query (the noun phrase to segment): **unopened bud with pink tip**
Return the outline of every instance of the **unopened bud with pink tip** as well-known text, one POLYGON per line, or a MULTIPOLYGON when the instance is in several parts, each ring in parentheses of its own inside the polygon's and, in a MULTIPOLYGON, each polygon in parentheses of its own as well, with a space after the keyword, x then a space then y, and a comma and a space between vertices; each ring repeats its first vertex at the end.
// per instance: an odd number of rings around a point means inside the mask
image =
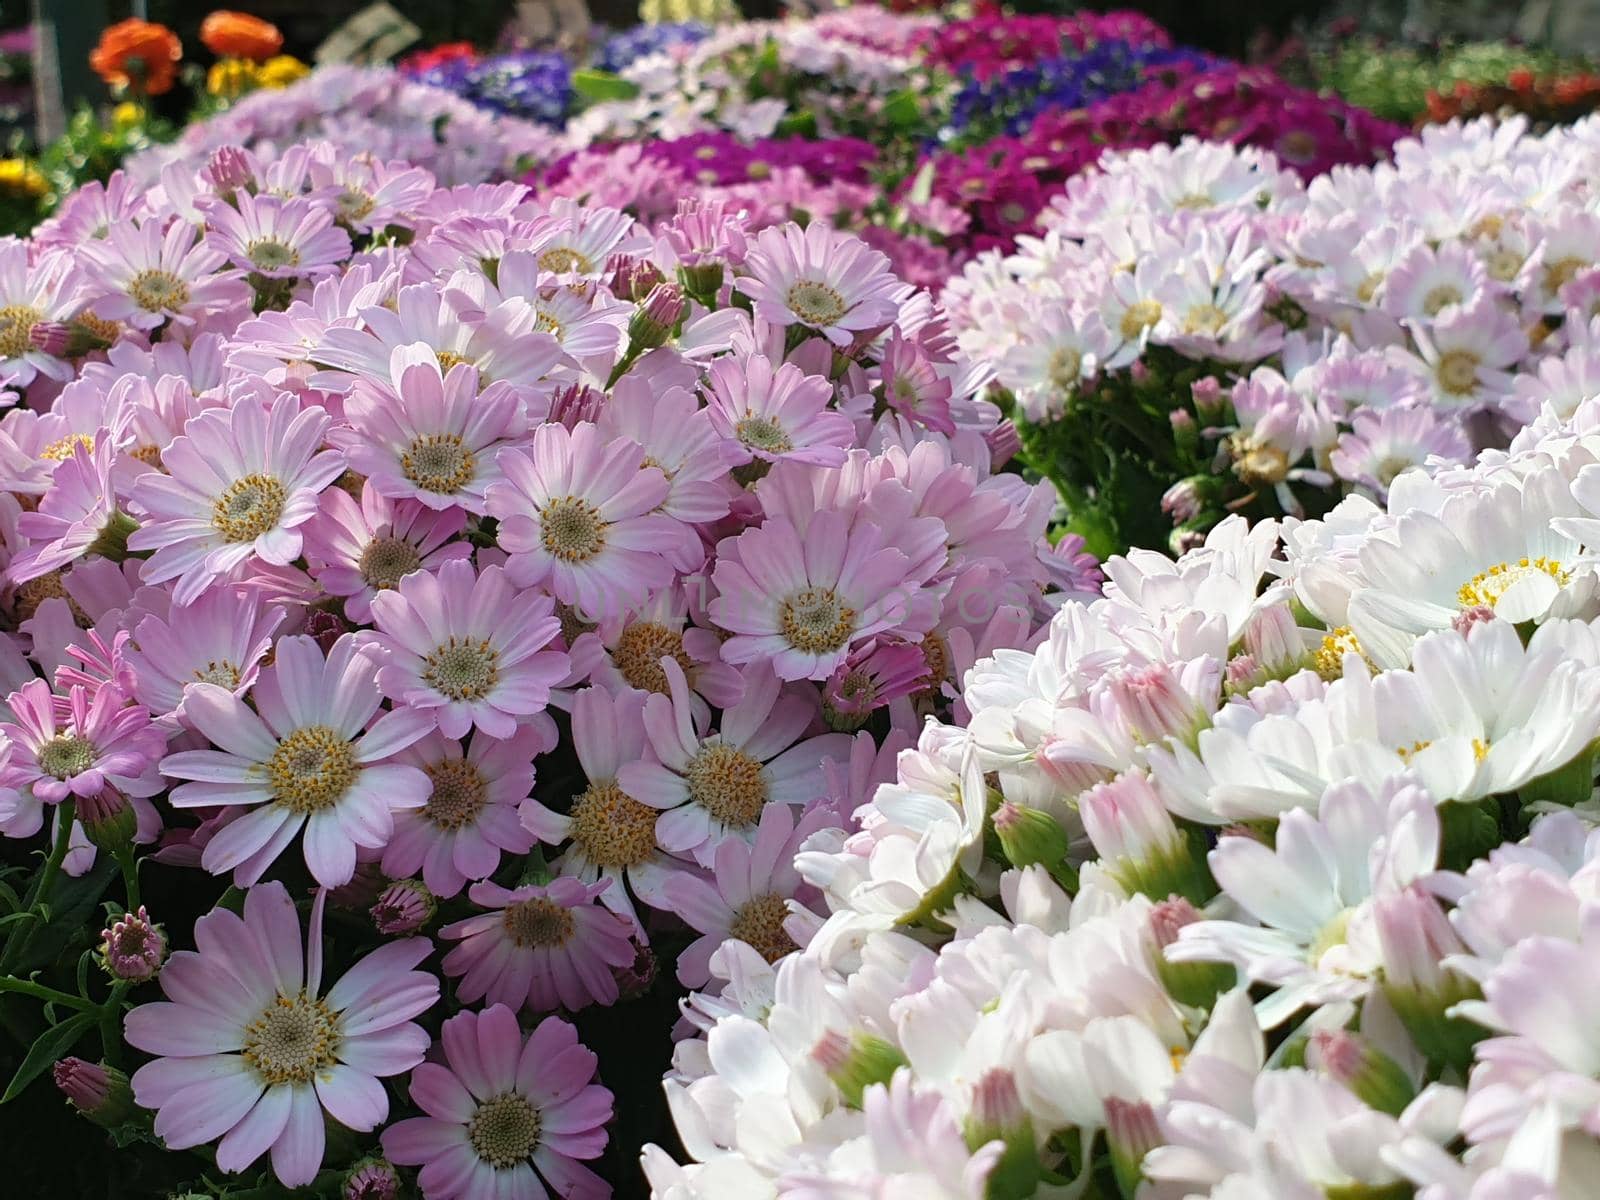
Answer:
POLYGON ((219 147, 213 154, 205 170, 205 176, 219 194, 225 195, 248 185, 253 181, 254 175, 248 155, 241 147, 234 145, 219 147))
POLYGON ((1182 929, 1206 919, 1193 903, 1180 896, 1171 896, 1153 905, 1150 912, 1149 930, 1154 947, 1156 972, 1170 996, 1182 1004, 1210 1010, 1219 995, 1232 989, 1237 984, 1237 972, 1231 964, 1203 961, 1174 962, 1167 959, 1164 950, 1178 942, 1182 929))
POLYGON ((144 983, 155 977, 167 957, 167 939, 160 926, 151 921, 145 907, 141 905, 136 912, 124 914, 112 922, 102 933, 99 955, 106 970, 114 979, 131 983, 144 983))
POLYGON ((1444 966, 1445 958, 1468 952, 1437 900, 1416 884, 1393 894, 1376 897, 1372 907, 1383 967, 1384 992, 1420 1051, 1435 1065, 1452 1066, 1464 1072, 1473 1062, 1473 1045, 1487 1033, 1480 1026, 1449 1013, 1458 1002, 1480 998, 1481 992, 1474 981, 1444 966))
POLYGON ((432 919, 437 910, 437 901, 425 884, 416 879, 404 879, 389 884, 382 892, 370 910, 374 926, 380 934, 387 936, 406 936, 418 932, 432 919))
POLYGON ((1014 421, 1003 420, 987 432, 984 439, 990 453, 990 462, 991 470, 998 471, 1021 451, 1021 435, 1014 421))
POLYGON ((1021 1100, 1014 1073, 1009 1068, 995 1067, 984 1072, 973 1086, 971 1108, 963 1130, 969 1148, 975 1150, 997 1140, 1006 1148, 989 1176, 991 1194, 995 1194, 995 1183, 1004 1181, 1004 1195, 1033 1195, 1042 1171, 1032 1117, 1021 1100))
POLYGON ((127 1077, 120 1071, 103 1063, 94 1063, 75 1057, 67 1057, 55 1063, 52 1072, 54 1083, 68 1101, 80 1114, 99 1125, 109 1128, 125 1122, 133 1112, 132 1096, 127 1077))
POLYGON ((630 353, 658 347, 664 344, 688 311, 680 288, 670 283, 661 283, 652 288, 642 304, 636 309, 628 327, 630 353))
POLYGON ((383 1158, 369 1158, 357 1162, 346 1174, 340 1194, 341 1200, 396 1200, 400 1193, 401 1183, 397 1170, 383 1158))
POLYGON ((1306 1047, 1306 1062, 1309 1067, 1326 1075, 1346 1088, 1374 1110, 1398 1117, 1417 1096, 1416 1086, 1396 1060, 1359 1035, 1343 1029, 1323 1029, 1312 1032, 1306 1047))
POLYGON ((1132 1200, 1139 1193, 1144 1159, 1153 1150, 1164 1143, 1154 1109, 1147 1101, 1108 1097, 1104 1103, 1107 1138, 1113 1170, 1120 1192, 1126 1200, 1132 1200))
POLYGON ((1197 903, 1203 903, 1216 893, 1198 846, 1178 825, 1143 772, 1130 771, 1109 782, 1092 787, 1079 798, 1079 809, 1085 830, 1107 870, 1129 893, 1141 893, 1157 901, 1176 895, 1197 903))

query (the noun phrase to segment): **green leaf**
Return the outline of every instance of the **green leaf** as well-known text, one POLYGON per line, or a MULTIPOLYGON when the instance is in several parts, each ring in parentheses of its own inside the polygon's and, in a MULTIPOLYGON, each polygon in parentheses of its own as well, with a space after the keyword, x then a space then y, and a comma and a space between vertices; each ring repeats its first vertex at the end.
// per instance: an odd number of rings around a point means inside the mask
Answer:
POLYGON ((614 100, 626 100, 635 98, 639 93, 638 85, 608 72, 591 69, 581 69, 574 72, 571 77, 572 86, 577 95, 591 103, 614 100))
POLYGON ((94 1021, 97 1014, 90 1012, 76 1014, 64 1021, 46 1030, 35 1040, 0 1099, 1 1105, 16 1097, 39 1075, 65 1054, 94 1021))
POLYGON ((96 924, 89 920, 111 880, 117 875, 117 866, 110 856, 102 854, 93 869, 78 878, 65 877, 58 879, 52 893, 47 922, 35 931, 26 953, 14 969, 17 974, 24 976, 53 962, 74 937, 80 937, 86 930, 93 935, 97 930, 89 927, 96 924))
POLYGON ((921 112, 918 97, 913 90, 904 89, 889 95, 881 111, 881 118, 892 129, 907 129, 916 125, 920 121, 921 112))

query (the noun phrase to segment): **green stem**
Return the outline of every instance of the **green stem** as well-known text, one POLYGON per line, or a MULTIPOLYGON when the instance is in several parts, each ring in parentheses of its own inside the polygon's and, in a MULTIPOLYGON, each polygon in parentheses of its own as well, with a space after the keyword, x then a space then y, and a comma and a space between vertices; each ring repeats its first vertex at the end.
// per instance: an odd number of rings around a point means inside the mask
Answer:
POLYGON ((96 1009, 100 1006, 82 998, 29 980, 6 976, 0 976, 0 992, 13 992, 30 996, 43 1002, 58 1004, 84 1011, 96 1009))
POLYGON ((123 877, 126 896, 126 907, 129 912, 137 912, 141 903, 136 859, 130 846, 116 852, 115 857, 123 877))
POLYGON ((111 1066, 120 1066, 122 1043, 119 1033, 118 1026, 122 1011, 123 997, 131 985, 126 981, 119 981, 113 988, 111 994, 100 1008, 100 1019, 99 1024, 103 1059, 111 1066))
POLYGON ((49 857, 30 888, 24 903, 24 908, 30 918, 15 923, 0 954, 0 976, 8 975, 15 962, 25 953, 32 940, 37 924, 37 908, 46 903, 69 847, 71 832, 75 819, 75 799, 70 797, 58 806, 59 820, 56 840, 49 857))

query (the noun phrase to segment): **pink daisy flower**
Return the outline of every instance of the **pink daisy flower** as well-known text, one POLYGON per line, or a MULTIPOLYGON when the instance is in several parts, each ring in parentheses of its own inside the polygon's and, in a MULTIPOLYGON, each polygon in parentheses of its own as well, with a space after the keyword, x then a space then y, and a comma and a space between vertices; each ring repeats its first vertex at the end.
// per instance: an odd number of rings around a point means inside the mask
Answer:
POLYGON ((91 308, 101 319, 124 322, 139 330, 152 330, 169 321, 178 326, 190 325, 198 318, 248 303, 252 292, 235 271, 222 270, 228 257, 213 245, 195 241, 200 233, 191 223, 176 219, 164 227, 158 219, 138 225, 123 222, 112 227, 104 240, 85 244, 78 252, 89 268, 91 308))
POLYGON ((791 461, 831 467, 841 466, 855 437, 854 425, 847 415, 828 409, 835 390, 825 377, 805 374, 793 363, 780 363, 775 370, 769 358, 755 353, 747 357, 730 356, 717 359, 708 372, 709 399, 706 412, 737 463, 791 461))
POLYGON ((74 267, 75 254, 63 251, 46 251, 34 258, 27 243, 11 237, 0 238, 0 383, 24 389, 40 375, 64 383, 74 377, 73 364, 36 348, 29 339, 34 327, 42 322, 69 322, 83 308, 82 276, 74 267))
POLYGON ((179 604, 191 603, 215 580, 229 578, 251 558, 284 567, 299 558, 302 550, 301 526, 317 512, 318 493, 345 469, 341 453, 319 450, 330 419, 321 408, 302 408, 294 397, 284 393, 268 406, 253 397, 242 398, 230 409, 207 410, 185 424, 185 433, 161 453, 167 473, 146 472, 134 483, 133 500, 149 517, 128 539, 129 549, 155 551, 141 569, 148 584, 177 579, 174 597, 179 604))
POLYGON ((515 591, 500 566, 490 566, 477 574, 469 561, 458 559, 444 563, 437 572, 415 571, 371 601, 377 631, 371 640, 385 652, 378 681, 387 697, 435 720, 444 736, 460 738, 475 726, 491 737, 511 738, 520 723, 545 709, 552 687, 564 680, 571 662, 565 652, 545 649, 561 632, 551 599, 538 591, 515 591))
POLYGON ((803 538, 787 518, 773 519, 721 543, 712 580, 718 594, 707 607, 712 620, 735 635, 723 643, 723 659, 733 663, 769 663, 781 680, 825 679, 846 660, 852 647, 896 626, 906 615, 908 558, 886 543, 882 527, 832 511, 815 513, 803 538))
POLYGON ((849 731, 859 729, 877 709, 927 688, 932 682, 928 658, 922 646, 912 643, 879 640, 857 646, 828 678, 823 688, 824 717, 833 728, 849 731))
POLYGON ((50 487, 34 511, 24 511, 17 517, 17 532, 33 543, 12 561, 5 574, 12 583, 23 583, 57 570, 92 553, 115 555, 126 548, 126 538, 136 524, 119 511, 113 474, 117 456, 108 437, 101 436, 92 449, 74 440, 70 454, 55 470, 50 487))
POLYGON ((130 705, 119 688, 107 685, 94 690, 73 685, 66 696, 54 696, 44 679, 28 681, 6 699, 13 720, 0 724, 0 731, 13 743, 9 758, 0 774, 0 783, 42 803, 57 804, 70 797, 96 799, 109 785, 128 795, 151 796, 162 788, 151 769, 165 746, 165 735, 151 724, 149 711, 140 705, 130 705))
POLYGON ((456 988, 457 999, 468 1005, 486 997, 489 1003, 548 1012, 561 1007, 573 1012, 594 1003, 612 1005, 620 994, 614 970, 632 964, 636 955, 630 922, 594 902, 610 881, 587 885, 572 876, 560 876, 546 885, 525 884, 511 891, 489 881, 474 884, 467 893, 473 903, 487 911, 442 928, 439 937, 460 942, 442 960, 444 974, 460 978, 456 988))
MULTIPOLYGON (((806 914, 790 904, 798 892, 819 899, 816 890, 803 882, 793 863, 802 843, 831 820, 832 814, 821 808, 809 812, 797 822, 788 805, 768 805, 762 814, 753 841, 727 838, 715 850, 710 881, 685 870, 676 873, 662 886, 663 907, 679 916, 701 935, 680 953, 677 963, 677 978, 687 988, 701 988, 710 980, 709 959, 729 937, 747 943, 770 964, 800 948, 791 931, 806 925, 806 914)), ((822 919, 812 912, 810 924, 814 931, 822 919)))
POLYGON ((566 814, 549 808, 535 796, 529 796, 520 807, 521 824, 547 846, 567 845, 558 869, 588 885, 607 880, 610 884, 599 895, 602 904, 639 926, 628 888, 649 903, 656 903, 662 883, 677 869, 658 847, 654 837, 659 811, 628 794, 616 780, 623 764, 642 761, 648 752, 643 717, 646 694, 630 688, 615 695, 593 686, 576 693, 572 711, 572 742, 588 784, 572 801, 566 814))
POLYGON ((206 242, 242 270, 265 279, 314 278, 335 272, 353 251, 349 235, 334 224, 331 212, 305 199, 253 194, 242 191, 235 193, 232 204, 211 197, 202 201, 207 225, 206 242))
POLYGON ((161 717, 181 716, 188 691, 197 684, 211 684, 240 696, 252 686, 286 613, 280 606, 265 606, 254 589, 240 592, 219 588, 205 591, 190 606, 172 606, 164 615, 146 615, 133 626, 133 644, 124 649, 124 656, 134 675, 134 696, 161 717))
POLYGON ((318 893, 303 954, 299 917, 285 887, 275 880, 247 892, 242 917, 219 907, 195 922, 196 950, 173 953, 158 978, 168 1000, 139 1006, 125 1017, 125 1040, 158 1058, 137 1070, 131 1080, 136 1102, 156 1111, 155 1132, 174 1151, 216 1142, 217 1167, 239 1173, 270 1152, 273 1174, 290 1189, 310 1183, 322 1165, 325 1145, 324 1114, 353 1131, 368 1132, 387 1120, 389 1099, 379 1080, 418 1066, 429 1045, 427 1035, 412 1019, 436 1003, 440 987, 434 975, 413 969, 432 949, 426 938, 390 942, 360 960, 324 994, 322 984, 322 913, 326 893, 318 893))
POLYGON ((303 828, 305 862, 318 882, 333 888, 349 882, 355 871, 357 848, 380 850, 393 834, 393 810, 423 807, 431 790, 427 775, 416 767, 387 760, 428 732, 433 720, 427 712, 403 708, 371 721, 382 702, 376 662, 347 634, 337 640, 326 658, 312 637, 294 636, 278 641, 274 663, 263 671, 252 692, 255 710, 231 691, 205 682, 191 686, 183 704, 189 723, 218 748, 171 754, 161 762, 161 774, 190 781, 173 789, 168 800, 176 808, 246 805, 253 807, 216 834, 205 847, 201 864, 215 875, 232 869, 238 886, 251 886, 303 828))
POLYGON ((813 221, 803 229, 793 223, 764 229, 756 236, 734 285, 755 302, 755 316, 777 326, 803 325, 817 331, 838 347, 849 346, 858 336, 874 334, 893 322, 910 288, 892 275, 888 258, 853 235, 836 230, 824 221, 813 221))
POLYGON ((507 572, 514 583, 529 587, 545 583, 561 602, 576 606, 585 619, 593 620, 643 603, 651 591, 670 583, 675 572, 662 551, 670 551, 682 533, 680 524, 657 510, 671 489, 660 468, 645 465, 643 449, 629 438, 605 438, 593 424, 581 423, 571 432, 558 423, 540 425, 528 450, 507 450, 498 460, 505 480, 487 490, 487 511, 499 519, 498 542, 508 554, 507 572))
POLYGON ((411 226, 411 215, 434 191, 434 178, 427 170, 399 161, 386 163, 367 152, 347 157, 336 155, 328 159, 314 159, 309 166, 310 181, 315 188, 330 195, 340 221, 353 230, 366 233, 392 225, 411 226))
POLYGON ((482 514, 486 489, 501 479, 500 449, 518 444, 527 429, 521 401, 509 386, 492 384, 480 391, 478 371, 462 363, 442 374, 438 358, 426 346, 418 344, 395 348, 388 367, 394 386, 374 380, 360 379, 344 403, 349 426, 335 430, 331 439, 344 450, 352 469, 366 476, 374 489, 392 499, 412 499, 438 511, 457 506, 482 514))
POLYGON ((466 512, 456 506, 439 512, 413 500, 392 500, 384 496, 369 481, 363 484, 360 503, 339 487, 322 492, 319 515, 304 527, 305 554, 313 577, 327 594, 343 597, 345 615, 354 622, 371 622, 371 600, 381 591, 392 589, 410 572, 436 570, 446 562, 472 556, 471 543, 455 540, 465 531, 466 512))
POLYGON ((722 438, 693 392, 677 385, 659 389, 630 373, 617 383, 596 423, 604 436, 628 438, 639 444, 668 479, 669 491, 660 511, 687 524, 702 524, 718 520, 728 513, 732 496, 722 438))
POLYGON ((444 1022, 441 1031, 443 1062, 424 1062, 413 1071, 409 1095, 426 1116, 399 1121, 382 1133, 383 1154, 396 1163, 422 1166, 417 1180, 426 1200, 545 1200, 550 1193, 568 1200, 607 1200, 612 1187, 581 1163, 600 1157, 608 1141, 605 1127, 613 1112, 612 1092, 593 1082, 598 1057, 580 1043, 574 1026, 555 1016, 545 1018, 528 1036, 521 1033, 513 1009, 495 1004, 481 1012, 462 1011, 444 1022))
POLYGON ((442 899, 456 895, 468 882, 487 878, 497 868, 502 854, 526 855, 535 838, 518 820, 518 805, 529 797, 535 778, 534 758, 554 747, 556 740, 554 725, 546 719, 541 725, 521 728, 505 741, 476 735, 464 753, 461 743, 434 732, 402 751, 394 761, 416 766, 428 776, 432 789, 423 808, 396 813, 393 836, 383 850, 383 874, 398 879, 421 873, 428 890, 442 899))
POLYGON ((802 806, 822 792, 821 762, 830 757, 846 758, 850 740, 843 734, 827 734, 799 741, 817 715, 815 701, 797 693, 782 694, 782 684, 770 670, 758 667, 747 673, 745 695, 738 707, 723 712, 720 727, 715 733, 695 721, 684 673, 673 659, 662 660, 670 683, 670 696, 651 695, 643 713, 652 757, 619 766, 616 780, 627 794, 662 812, 656 826, 657 844, 670 853, 691 855, 703 866, 711 866, 716 846, 731 835, 751 841, 766 805, 774 803, 802 806))

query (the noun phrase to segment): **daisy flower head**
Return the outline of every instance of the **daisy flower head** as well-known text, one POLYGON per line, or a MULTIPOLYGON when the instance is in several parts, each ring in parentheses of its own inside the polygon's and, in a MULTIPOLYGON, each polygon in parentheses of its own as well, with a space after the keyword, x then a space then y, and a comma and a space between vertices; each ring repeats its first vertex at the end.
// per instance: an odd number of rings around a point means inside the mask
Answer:
POLYGON ((657 843, 670 854, 691 855, 703 866, 712 866, 716 846, 730 835, 752 840, 767 804, 804 805, 823 793, 822 762, 849 757, 849 739, 843 733, 803 737, 818 713, 814 698, 786 690, 772 670, 758 665, 746 671, 745 695, 739 705, 724 712, 716 732, 696 720, 684 672, 673 659, 663 659, 671 694, 649 696, 643 717, 651 755, 640 761, 621 764, 616 781, 629 796, 661 811, 656 827, 657 843))
POLYGON ((68 322, 83 308, 82 277, 73 264, 73 255, 66 251, 47 251, 34 257, 28 244, 13 237, 0 239, 0 383, 14 387, 26 387, 41 375, 62 383, 74 378, 72 364, 35 346, 31 338, 35 326, 48 322, 68 322))
POLYGON ((469 882, 487 878, 499 865, 501 854, 526 855, 535 838, 518 820, 518 805, 531 794, 535 776, 534 757, 554 747, 554 729, 548 722, 523 727, 504 740, 476 735, 464 751, 461 744, 434 731, 401 752, 394 761, 419 767, 429 778, 432 790, 423 808, 396 813, 394 835, 383 849, 382 868, 386 876, 399 879, 420 873, 429 891, 441 898, 453 897, 469 882))
POLYGON ((93 690, 73 685, 64 696, 54 696, 45 680, 33 679, 6 698, 11 720, 0 725, 11 744, 11 752, 0 776, 0 782, 43 803, 58 804, 70 797, 93 800, 110 786, 126 794, 147 797, 160 790, 159 780, 151 778, 151 769, 165 746, 166 736, 151 724, 149 710, 129 702, 119 689, 108 684, 93 690))
POLYGON ((527 428, 521 401, 509 386, 492 384, 480 391, 478 371, 468 364, 456 364, 445 373, 433 351, 421 343, 395 348, 389 362, 394 387, 369 379, 359 380, 344 403, 348 426, 335 431, 332 439, 343 448, 352 469, 366 476, 376 491, 394 500, 412 499, 438 511, 458 506, 482 514, 486 490, 501 478, 499 450, 517 444, 527 428))
POLYGON ((1528 352, 1528 340, 1516 318, 1491 300, 1484 300, 1475 305, 1451 310, 1425 326, 1414 321, 1409 328, 1417 349, 1416 357, 1397 350, 1396 357, 1412 369, 1429 389, 1432 402, 1442 409, 1460 411, 1494 406, 1512 392, 1513 370, 1528 352))
POLYGON ((134 697, 160 717, 180 717, 189 688, 200 683, 215 685, 241 696, 254 682, 286 615, 283 607, 265 604, 256 589, 233 590, 215 587, 202 593, 191 605, 171 605, 165 613, 142 616, 133 627, 132 643, 123 652, 134 677, 134 697))
POLYGON ((104 240, 88 243, 79 250, 91 270, 91 309, 103 320, 120 321, 140 330, 152 330, 168 322, 178 326, 192 325, 196 320, 247 303, 251 292, 236 271, 223 269, 229 260, 219 248, 197 239, 198 231, 190 223, 177 219, 164 227, 158 219, 139 224, 120 223, 112 227, 104 240))
POLYGON ((523 1035, 512 1007, 492 1005, 479 1012, 463 1011, 445 1021, 441 1030, 442 1059, 420 1064, 411 1075, 410 1098, 426 1115, 398 1122, 382 1133, 383 1153, 396 1164, 421 1166, 418 1183, 427 1200, 498 1200, 554 1194, 573 1200, 606 1200, 612 1188, 582 1162, 600 1157, 608 1140, 605 1127, 613 1112, 612 1092, 593 1082, 598 1057, 580 1043, 574 1026, 556 1016, 546 1017, 531 1033, 523 1035))
POLYGON ((156 1111, 155 1132, 171 1150, 216 1143, 216 1166, 229 1173, 243 1171, 268 1152, 274 1176, 289 1189, 310 1183, 322 1165, 325 1148, 325 1116, 357 1133, 373 1130, 388 1118, 388 1095, 378 1079, 403 1073, 420 1063, 429 1043, 426 1032, 412 1020, 439 999, 438 979, 414 968, 432 949, 426 938, 390 942, 358 961, 325 992, 322 977, 322 915, 326 892, 318 892, 304 949, 296 907, 282 883, 273 881, 247 891, 242 916, 218 907, 195 922, 196 950, 173 953, 158 978, 168 1000, 139 1006, 125 1017, 126 1041, 157 1058, 134 1073, 131 1082, 137 1104, 156 1111))
POLYGON ((353 621, 371 622, 371 602, 380 592, 395 588, 402 578, 414 571, 436 571, 444 562, 471 557, 471 543, 455 540, 466 530, 466 510, 454 507, 439 511, 414 500, 394 500, 384 496, 369 480, 363 483, 359 503, 340 487, 329 488, 321 494, 319 515, 304 526, 304 548, 312 576, 326 593, 343 598, 345 615, 353 621))
POLYGON ((575 694, 572 710, 572 743, 587 780, 586 788, 574 798, 567 813, 557 812, 530 795, 520 807, 521 824, 547 846, 567 844, 558 869, 588 885, 607 879, 611 884, 599 895, 602 904, 637 924, 629 889, 657 907, 661 885, 675 870, 654 839, 659 810, 632 797, 616 780, 623 764, 642 761, 648 753, 643 716, 646 694, 631 688, 614 693, 592 686, 575 694))
POLYGON ((379 850, 392 838, 394 810, 423 807, 431 791, 428 776, 419 768, 389 760, 432 728, 432 715, 419 709, 399 709, 372 720, 382 703, 377 662, 348 634, 339 638, 325 657, 313 638, 301 634, 280 640, 271 666, 263 670, 251 693, 254 710, 230 690, 211 684, 195 684, 184 699, 187 721, 217 748, 174 753, 161 761, 161 774, 187 781, 172 790, 168 799, 177 808, 236 805, 249 808, 215 835, 206 846, 201 864, 215 875, 231 870, 239 886, 253 885, 303 828, 305 861, 316 881, 332 888, 348 883, 355 873, 357 849, 379 850))
POLYGON ((436 182, 427 170, 401 162, 384 162, 370 153, 359 153, 352 156, 332 155, 314 158, 309 167, 310 179, 315 189, 330 195, 340 222, 356 232, 369 233, 393 225, 407 227, 414 223, 412 215, 433 193, 436 182))
POLYGON ((119 510, 115 475, 126 460, 119 462, 110 437, 102 434, 91 448, 74 438, 68 455, 53 472, 51 485, 34 510, 21 513, 17 518, 16 531, 32 543, 10 563, 5 576, 14 583, 24 583, 62 568, 76 560, 92 554, 116 555, 125 551, 126 539, 136 523, 119 510))
POLYGON ((550 597, 534 590, 518 591, 508 582, 505 568, 491 565, 478 574, 467 559, 452 559, 435 571, 414 571, 372 599, 372 614, 377 630, 371 641, 384 652, 378 682, 386 695, 406 708, 433 717, 444 736, 459 738, 475 727, 491 737, 509 738, 532 717, 544 710, 552 687, 567 676, 570 660, 564 652, 547 648, 562 631, 550 597))
POLYGON ((509 890, 487 880, 473 885, 467 893, 473 904, 486 911, 442 928, 440 938, 460 943, 447 954, 441 967, 447 976, 460 977, 455 989, 459 1001, 470 1004, 486 997, 489 1004, 507 1004, 514 1012, 526 1006, 535 1012, 576 1011, 592 1004, 611 1005, 620 993, 614 970, 632 964, 636 955, 630 922, 594 902, 611 881, 586 884, 571 876, 561 876, 544 885, 528 884, 509 890))
POLYGON ((1442 418, 1428 405, 1407 405, 1381 410, 1359 410, 1352 417, 1350 431, 1341 435, 1328 460, 1338 477, 1365 487, 1381 497, 1399 473, 1437 457, 1456 462, 1468 462, 1472 453, 1471 442, 1458 424, 1442 418))
POLYGON ((893 322, 910 289, 891 273, 889 259, 852 234, 842 232, 823 221, 814 221, 803 229, 795 223, 765 229, 755 237, 734 286, 754 301, 756 316, 778 327, 801 326, 817 331, 838 347, 846 347, 861 336, 872 336, 893 322))
POLYGON ((841 465, 856 435, 850 418, 829 408, 835 390, 825 377, 807 374, 791 362, 774 363, 762 354, 720 357, 708 371, 708 414, 714 428, 740 463, 758 460, 765 465, 784 460, 833 467, 841 465))
POLYGON ((712 621, 733 635, 723 645, 723 659, 734 664, 769 664, 781 680, 825 679, 848 658, 852 647, 898 625, 905 618, 909 587, 907 555, 887 543, 883 528, 837 511, 816 512, 803 536, 788 518, 774 518, 721 543, 712 579, 717 592, 707 609, 712 621))
POLYGON ((339 452, 320 448, 331 418, 321 408, 305 408, 291 395, 281 394, 269 404, 253 396, 240 399, 232 408, 208 410, 186 422, 184 433, 161 452, 165 472, 146 472, 134 484, 133 499, 147 519, 128 539, 129 549, 154 551, 141 568, 146 582, 156 584, 176 579, 174 598, 180 604, 192 603, 215 580, 231 578, 250 559, 285 567, 301 556, 301 526, 317 512, 319 491, 342 473, 345 459, 339 452))
POLYGON ((666 555, 678 545, 682 526, 658 510, 671 488, 660 468, 646 464, 643 448, 629 438, 607 438, 595 425, 583 422, 570 431, 557 422, 539 426, 528 449, 505 451, 498 462, 505 479, 487 490, 486 510, 499 520, 498 542, 508 555, 506 569, 511 581, 526 588, 545 583, 562 603, 575 606, 585 620, 595 620, 643 604, 651 592, 670 583, 675 572, 666 555))
POLYGON ((332 212, 308 199, 235 192, 231 203, 208 197, 202 205, 207 225, 206 244, 221 252, 235 267, 264 280, 315 279, 335 272, 352 253, 350 234, 335 225, 332 212))

